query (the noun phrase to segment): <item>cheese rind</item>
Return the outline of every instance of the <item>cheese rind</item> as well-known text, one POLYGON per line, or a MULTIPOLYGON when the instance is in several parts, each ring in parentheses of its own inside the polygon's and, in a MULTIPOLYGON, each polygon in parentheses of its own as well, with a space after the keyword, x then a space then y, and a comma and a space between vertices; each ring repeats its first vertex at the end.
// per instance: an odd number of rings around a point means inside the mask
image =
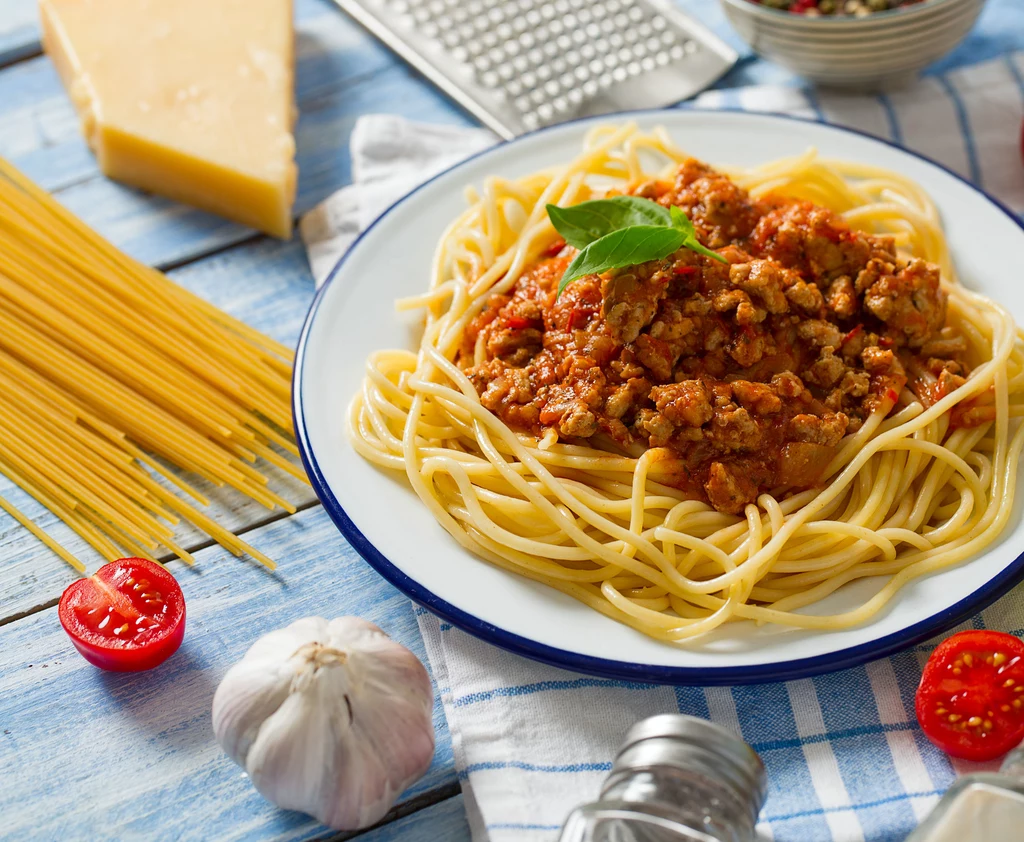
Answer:
POLYGON ((40 0, 44 47, 53 60, 79 114, 85 138, 97 156, 100 169, 111 178, 199 207, 280 237, 289 237, 297 173, 294 161, 293 37, 291 0, 75 0, 40 0))

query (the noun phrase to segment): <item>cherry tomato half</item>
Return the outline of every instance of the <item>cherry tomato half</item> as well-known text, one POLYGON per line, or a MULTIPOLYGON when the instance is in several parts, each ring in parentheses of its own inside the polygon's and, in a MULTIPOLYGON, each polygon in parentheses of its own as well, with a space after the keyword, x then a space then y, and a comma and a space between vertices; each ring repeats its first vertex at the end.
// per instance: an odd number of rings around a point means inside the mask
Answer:
POLYGON ((158 564, 139 558, 124 558, 104 565, 92 577, 81 579, 69 585, 61 597, 58 611, 60 622, 80 653, 94 666, 113 671, 139 671, 149 669, 161 663, 177 650, 183 638, 185 626, 185 604, 183 594, 174 577, 158 564))
POLYGON ((1014 636, 1000 632, 979 630, 959 633, 943 641, 933 652, 924 669, 915 702, 917 718, 927 738, 950 755, 974 761, 990 760, 1006 753, 1024 739, 1024 642, 1014 636))

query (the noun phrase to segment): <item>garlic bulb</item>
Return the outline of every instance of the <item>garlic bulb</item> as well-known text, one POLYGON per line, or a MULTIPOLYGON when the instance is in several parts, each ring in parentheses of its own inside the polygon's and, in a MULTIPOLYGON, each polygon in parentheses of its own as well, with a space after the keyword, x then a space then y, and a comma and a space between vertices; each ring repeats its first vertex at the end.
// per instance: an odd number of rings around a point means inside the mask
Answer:
POLYGON ((400 793, 427 771, 434 749, 432 685, 426 670, 412 652, 389 638, 379 627, 353 616, 329 621, 312 616, 261 637, 225 676, 213 699, 213 723, 217 742, 233 760, 245 769, 259 793, 280 807, 306 812, 332 828, 349 831, 373 824, 385 815, 400 793))

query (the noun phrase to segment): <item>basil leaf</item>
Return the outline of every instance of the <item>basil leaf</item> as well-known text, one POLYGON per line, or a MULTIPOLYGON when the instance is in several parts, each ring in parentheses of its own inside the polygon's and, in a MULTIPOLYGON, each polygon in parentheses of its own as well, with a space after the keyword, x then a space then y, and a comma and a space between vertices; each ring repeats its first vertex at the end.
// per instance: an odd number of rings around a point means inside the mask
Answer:
POLYGON ((673 205, 670 209, 672 226, 685 233, 691 238, 695 238, 695 231, 693 223, 683 211, 678 207, 673 205))
POLYGON ((563 208, 552 204, 547 204, 547 212, 553 225, 566 242, 579 250, 615 231, 634 226, 670 226, 674 218, 666 208, 650 200, 632 196, 617 196, 607 199, 594 200, 563 208))
POLYGON ((641 225, 621 229, 606 235, 583 248, 565 271, 558 288, 559 295, 570 282, 589 274, 597 274, 613 269, 631 266, 666 257, 681 247, 686 239, 686 234, 672 227, 641 225))
POLYGON ((716 252, 705 247, 694 237, 684 241, 683 246, 688 249, 708 257, 724 264, 729 263, 726 258, 716 252))

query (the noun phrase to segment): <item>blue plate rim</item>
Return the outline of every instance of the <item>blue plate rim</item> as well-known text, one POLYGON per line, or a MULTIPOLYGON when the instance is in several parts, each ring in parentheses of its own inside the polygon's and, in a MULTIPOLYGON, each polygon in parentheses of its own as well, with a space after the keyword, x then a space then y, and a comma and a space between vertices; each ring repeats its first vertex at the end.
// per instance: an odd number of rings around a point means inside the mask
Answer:
POLYGON ((575 124, 608 122, 620 118, 652 118, 679 110, 746 117, 753 116, 825 126, 836 131, 857 135, 896 149, 939 168, 984 197, 1024 231, 1024 223, 1006 204, 943 164, 886 139, 856 129, 784 113, 747 111, 733 108, 705 109, 684 106, 680 109, 646 109, 577 119, 539 129, 483 150, 438 173, 395 202, 352 242, 328 275, 312 301, 297 343, 292 382, 292 416, 300 457, 314 491, 333 522, 352 547, 388 582, 425 609, 477 638, 524 657, 566 670, 632 683, 690 686, 724 686, 778 682, 811 677, 853 667, 890 655, 928 639, 970 618, 1005 594, 1024 573, 1024 552, 988 582, 947 609, 889 635, 827 654, 785 661, 730 667, 677 667, 637 663, 587 656, 537 642, 490 624, 442 599, 397 568, 364 535, 347 514, 328 485, 313 452, 306 427, 301 385, 309 335, 323 298, 343 265, 365 236, 386 219, 395 208, 448 173, 481 156, 532 137, 575 124))

